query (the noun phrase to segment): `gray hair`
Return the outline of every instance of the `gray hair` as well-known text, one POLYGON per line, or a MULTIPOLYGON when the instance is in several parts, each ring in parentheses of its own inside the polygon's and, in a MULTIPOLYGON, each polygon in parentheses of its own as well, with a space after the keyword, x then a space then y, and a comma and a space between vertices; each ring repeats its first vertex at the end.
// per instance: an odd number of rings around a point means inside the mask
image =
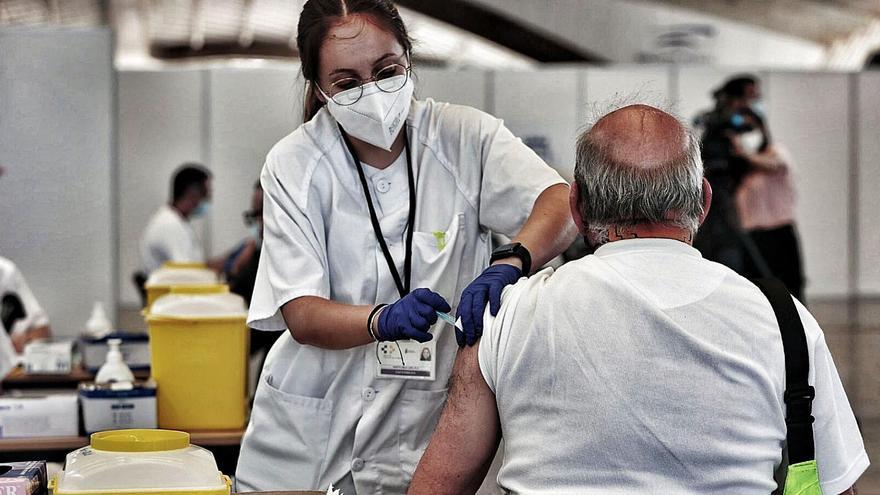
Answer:
POLYGON ((580 193, 579 210, 584 223, 593 235, 601 242, 607 241, 609 227, 613 225, 632 225, 640 223, 661 223, 672 224, 686 229, 694 235, 699 227, 699 219, 703 212, 702 197, 703 166, 700 151, 700 142, 688 126, 682 123, 685 133, 685 145, 681 153, 675 153, 670 161, 651 168, 639 167, 615 160, 607 144, 594 142, 588 129, 578 138, 576 162, 574 176, 580 193))

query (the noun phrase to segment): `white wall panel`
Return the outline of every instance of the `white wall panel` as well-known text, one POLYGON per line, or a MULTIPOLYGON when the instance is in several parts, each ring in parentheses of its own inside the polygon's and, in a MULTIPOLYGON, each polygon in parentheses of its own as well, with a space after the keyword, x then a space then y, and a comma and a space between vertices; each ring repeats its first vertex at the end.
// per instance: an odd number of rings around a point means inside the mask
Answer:
POLYGON ((213 173, 213 204, 211 216, 211 252, 215 255, 226 252, 240 243, 247 232, 241 213, 249 208, 254 183, 258 179, 267 153, 276 142, 291 132, 301 123, 303 86, 298 64, 269 69, 214 69, 210 71, 208 138, 209 151, 207 158, 213 173))
POLYGON ((113 102, 112 35, 109 29, 55 28, 1 28, 0 33, 0 162, 8 171, 0 180, 0 255, 12 259, 20 268, 36 296, 49 314, 55 334, 70 337, 78 333, 87 319, 94 301, 102 301, 109 310, 115 307, 114 281, 113 174, 113 102))
POLYGON ((859 74, 858 99, 858 119, 859 195, 859 262, 858 289, 862 295, 880 295, 880 215, 880 196, 876 192, 880 187, 880 73, 873 72, 859 74))
POLYGON ((487 72, 472 70, 457 70, 453 71, 436 68, 417 68, 415 72, 416 76, 416 98, 423 99, 429 97, 439 101, 466 105, 486 111, 491 111, 487 97, 487 72))
POLYGON ((532 72, 495 72, 492 86, 493 112, 497 117, 504 119, 506 125, 513 133, 527 142, 544 142, 543 154, 546 161, 568 179, 572 178, 574 163, 574 149, 577 131, 580 127, 578 105, 572 103, 577 100, 579 75, 576 69, 549 69, 532 72))
POLYGON ((849 287, 848 272, 849 262, 848 243, 849 147, 848 76, 843 74, 813 73, 770 73, 764 81, 770 127, 776 141, 787 147, 793 155, 796 187, 798 195, 797 219, 804 253, 808 296, 845 296, 849 287))
MULTIPOLYGON (((171 179, 173 172, 181 163, 189 161, 203 162, 202 142, 203 128, 203 72, 199 70, 164 70, 160 71, 123 71, 118 73, 118 132, 119 196, 118 212, 120 269, 118 273, 121 303, 127 306, 135 306, 141 302, 132 282, 132 274, 140 268, 139 239, 150 218, 159 206, 169 202, 171 191, 171 179)), ((203 225, 199 223, 196 230, 204 232, 203 225)))

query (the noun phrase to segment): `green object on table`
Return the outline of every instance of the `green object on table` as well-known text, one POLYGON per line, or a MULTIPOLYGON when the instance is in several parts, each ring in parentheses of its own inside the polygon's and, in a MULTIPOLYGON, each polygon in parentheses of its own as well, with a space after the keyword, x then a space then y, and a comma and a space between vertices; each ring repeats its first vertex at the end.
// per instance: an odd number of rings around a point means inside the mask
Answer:
POLYGON ((811 460, 788 466, 787 475, 784 488, 783 495, 823 495, 820 487, 816 460, 811 460))

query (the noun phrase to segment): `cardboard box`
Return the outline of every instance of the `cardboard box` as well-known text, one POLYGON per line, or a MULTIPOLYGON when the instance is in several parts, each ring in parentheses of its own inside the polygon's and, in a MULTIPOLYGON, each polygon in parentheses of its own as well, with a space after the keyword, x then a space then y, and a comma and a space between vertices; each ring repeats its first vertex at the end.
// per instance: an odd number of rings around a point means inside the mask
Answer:
POLYGON ((155 382, 142 383, 137 381, 131 389, 119 388, 117 384, 97 385, 93 383, 84 383, 80 385, 79 392, 83 415, 84 429, 89 434, 100 431, 122 429, 149 429, 158 427, 157 416, 156 387, 155 382))
POLYGON ((32 392, 0 396, 0 438, 77 436, 79 432, 78 394, 68 391, 62 393, 49 395, 44 392, 40 393, 32 392))
POLYGON ((148 370, 150 366, 149 338, 147 333, 139 334, 115 332, 99 339, 84 336, 80 338, 78 345, 82 358, 82 365, 87 370, 95 374, 105 362, 108 350, 107 339, 119 339, 123 342, 120 347, 120 351, 126 364, 133 370, 148 370))
POLYGON ((0 495, 47 495, 47 469, 45 461, 29 461, 27 462, 22 462, 0 463, 0 495))
POLYGON ((59 341, 55 342, 43 341, 35 341, 26 345, 24 351, 24 358, 25 372, 29 374, 70 374, 72 366, 72 357, 73 341, 59 341))

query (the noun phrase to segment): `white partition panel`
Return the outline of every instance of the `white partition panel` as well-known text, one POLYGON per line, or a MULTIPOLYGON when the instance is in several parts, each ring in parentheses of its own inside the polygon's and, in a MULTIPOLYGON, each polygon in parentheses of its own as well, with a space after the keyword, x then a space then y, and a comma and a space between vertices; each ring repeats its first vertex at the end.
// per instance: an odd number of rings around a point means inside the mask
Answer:
POLYGON ((579 98, 579 108, 582 112, 581 123, 596 119, 603 114, 617 106, 635 103, 642 103, 668 109, 671 103, 670 82, 671 69, 664 66, 615 66, 608 68, 590 68, 583 72, 584 81, 579 98))
POLYGON ((108 28, 0 28, 0 162, 7 172, 0 180, 0 255, 12 259, 19 267, 37 298, 47 311, 56 335, 71 337, 79 332, 89 316, 94 301, 102 301, 111 312, 115 306, 113 202, 113 103, 112 34, 108 28))
POLYGON ((740 74, 751 74, 763 79, 765 75, 763 72, 717 67, 698 66, 700 67, 681 67, 677 69, 674 79, 676 82, 674 106, 678 114, 688 122, 692 122, 699 113, 711 109, 714 105, 712 92, 721 87, 724 82, 730 78, 740 74))
POLYGON ((493 74, 492 94, 494 114, 503 119, 512 132, 533 148, 568 180, 572 180, 574 164, 574 149, 577 131, 580 127, 578 105, 572 104, 577 100, 579 75, 576 69, 549 69, 530 72, 497 72, 493 74))
POLYGON ((171 179, 173 172, 181 163, 189 161, 203 162, 205 157, 202 151, 203 129, 203 72, 199 70, 165 70, 161 71, 122 71, 118 73, 118 151, 119 173, 118 215, 119 235, 119 272, 120 302, 127 306, 136 306, 140 300, 132 280, 132 274, 140 268, 139 239, 151 216, 159 206, 169 202, 171 191, 171 179))
POLYGON ((846 296, 849 283, 848 207, 850 162, 848 99, 849 84, 847 75, 822 73, 770 73, 764 80, 770 126, 776 141, 787 147, 793 155, 798 202, 797 217, 804 255, 808 296, 846 296))
POLYGON ((416 97, 422 99, 430 97, 436 100, 470 106, 486 111, 491 112, 490 103, 487 99, 487 88, 488 72, 473 70, 459 70, 451 71, 446 69, 432 68, 419 68, 415 71, 416 81, 416 97))
POLYGON ((210 71, 208 138, 208 160, 213 173, 213 204, 211 216, 211 251, 213 255, 224 253, 239 244, 247 233, 241 213, 249 208, 253 185, 258 179, 267 153, 276 142, 291 132, 301 123, 303 86, 298 64, 278 68, 214 69, 210 71))
POLYGON ((876 192, 880 187, 880 73, 874 72, 859 74, 858 99, 858 143, 859 191, 859 221, 859 263, 858 288, 860 295, 877 296, 880 292, 880 215, 880 196, 876 192))

